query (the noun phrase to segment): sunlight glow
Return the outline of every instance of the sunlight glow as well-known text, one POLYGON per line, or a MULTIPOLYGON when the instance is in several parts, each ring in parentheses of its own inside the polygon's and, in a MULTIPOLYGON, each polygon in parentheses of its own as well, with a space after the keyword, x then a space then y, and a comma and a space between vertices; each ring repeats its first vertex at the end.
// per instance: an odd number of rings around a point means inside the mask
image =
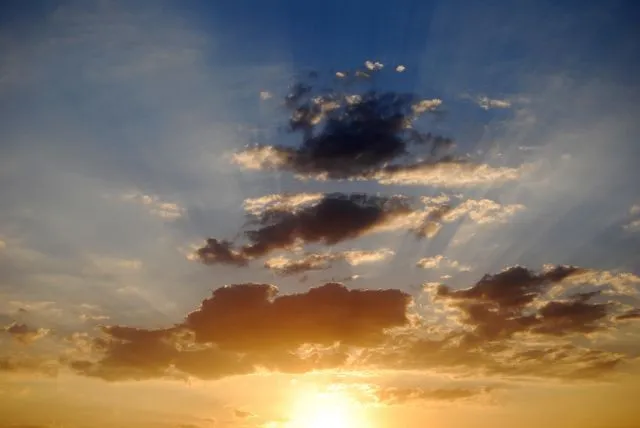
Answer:
POLYGON ((302 395, 294 404, 290 422, 285 426, 288 428, 364 428, 368 426, 365 421, 361 406, 351 397, 345 391, 335 391, 323 392, 311 391, 302 395))

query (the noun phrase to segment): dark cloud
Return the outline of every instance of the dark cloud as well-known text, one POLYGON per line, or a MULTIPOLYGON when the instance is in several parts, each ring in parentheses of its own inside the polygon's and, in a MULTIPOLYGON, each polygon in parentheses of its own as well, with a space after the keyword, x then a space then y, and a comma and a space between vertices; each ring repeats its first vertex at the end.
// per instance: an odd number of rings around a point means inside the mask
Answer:
MULTIPOLYGON (((291 91, 285 98, 285 106, 290 110, 289 131, 302 133, 303 139, 301 145, 296 148, 277 146, 270 147, 274 156, 282 161, 278 168, 309 176, 324 175, 336 179, 370 175, 392 161, 409 154, 408 148, 412 145, 424 145, 429 147, 428 153, 437 153, 438 148, 452 145, 451 139, 422 133, 410 128, 411 122, 422 112, 415 108, 419 100, 414 94, 408 94, 367 92, 362 94, 342 94, 332 91, 316 91, 313 86, 298 83, 292 86, 291 91)), ((243 154, 260 153, 264 146, 247 149, 243 154)), ((439 104, 434 101, 433 109, 439 104)))
POLYGON ((248 264, 249 259, 243 252, 232 250, 232 243, 228 241, 220 241, 214 238, 208 238, 204 246, 200 248, 196 251, 197 258, 203 263, 209 265, 219 263, 233 265, 240 267, 248 264))
POLYGON ((93 348, 101 357, 97 360, 74 360, 69 363, 70 367, 76 371, 85 375, 112 381, 119 380, 139 380, 164 377, 181 378, 188 374, 203 378, 213 379, 236 374, 243 374, 253 372, 253 366, 249 364, 238 354, 221 351, 214 347, 194 346, 192 333, 181 327, 166 329, 150 330, 119 326, 110 326, 103 329, 106 336, 95 339, 93 348))
POLYGON ((256 416, 252 413, 247 411, 245 411, 238 409, 234 409, 234 415, 236 418, 243 419, 244 419, 256 416))
MULTIPOLYGON (((351 290, 338 283, 328 283, 299 294, 279 295, 276 287, 269 284, 239 284, 219 288, 181 323, 170 328, 153 330, 119 326, 103 327, 104 335, 94 340, 97 359, 70 362, 70 367, 81 373, 110 380, 192 376, 209 379, 254 372, 258 368, 300 374, 309 370, 342 368, 416 370, 431 369, 504 376, 537 376, 573 380, 597 378, 612 373, 627 360, 625 354, 590 348, 587 333, 616 327, 615 319, 634 319, 637 311, 624 311, 621 305, 603 299, 609 295, 593 288, 593 278, 610 277, 597 272, 570 266, 548 267, 538 273, 517 265, 493 275, 486 275, 468 289, 452 289, 443 285, 433 288, 434 310, 444 309, 443 314, 457 314, 433 325, 424 318, 419 323, 411 305, 411 296, 399 290, 351 290), (580 277, 591 289, 575 285, 580 277)), ((397 392, 395 400, 416 397, 422 399, 464 399, 465 393, 436 391, 420 393, 413 391, 397 392)), ((611 288, 621 289, 613 275, 611 288)))
MULTIPOLYGON (((405 93, 366 91, 359 93, 346 93, 344 88, 318 89, 313 83, 298 82, 292 86, 284 101, 284 106, 290 113, 287 130, 302 134, 302 142, 296 147, 280 145, 254 145, 236 154, 234 161, 248 169, 272 169, 292 172, 299 176, 321 179, 373 179, 385 184, 430 184, 462 186, 517 178, 518 171, 511 168, 497 168, 476 164, 465 158, 453 156, 450 152, 454 145, 451 138, 420 131, 415 128, 415 120, 426 112, 437 114, 442 101, 438 99, 423 99, 415 94, 405 93)), ((365 77, 371 70, 359 70, 354 76, 365 77)))
POLYGON ((538 274, 520 266, 516 266, 505 270, 495 275, 486 275, 472 287, 459 290, 452 290, 446 286, 440 286, 436 291, 436 298, 445 299, 451 305, 461 310, 463 323, 474 328, 464 339, 473 342, 494 340, 508 338, 517 333, 527 332, 536 334, 562 336, 574 333, 589 333, 604 327, 602 323, 609 313, 610 304, 604 303, 594 303, 590 299, 599 296, 599 292, 578 293, 562 300, 543 301, 542 296, 552 287, 572 277, 583 275, 587 270, 569 266, 556 266, 538 274))
POLYGON ((236 250, 232 249, 230 243, 208 238, 206 245, 196 251, 196 257, 206 264, 223 263, 242 266, 252 259, 263 256, 275 250, 289 248, 302 243, 317 243, 332 245, 364 235, 385 227, 391 228, 393 222, 410 216, 418 210, 407 198, 374 196, 363 194, 346 194, 336 193, 326 195, 321 199, 294 211, 280 209, 266 210, 252 216, 249 223, 249 229, 244 232, 249 242, 236 250))
POLYGON ((12 336, 16 340, 22 343, 27 344, 32 342, 46 335, 49 330, 40 328, 41 329, 34 329, 30 327, 25 324, 17 323, 12 323, 4 328, 4 331, 12 336))
POLYGON ((485 275, 472 287, 461 290, 452 290, 446 286, 439 287, 436 296, 449 299, 495 304, 501 309, 517 308, 522 307, 530 303, 552 285, 568 277, 583 272, 580 268, 568 266, 559 266, 542 273, 537 274, 528 269, 521 266, 514 266, 494 275, 485 275))
POLYGON ((337 342, 362 345, 375 342, 382 338, 385 329, 406 325, 408 321, 406 310, 411 300, 407 294, 399 290, 350 290, 338 283, 328 283, 323 286, 311 289, 306 293, 276 296, 277 290, 274 286, 266 284, 245 284, 217 289, 211 298, 205 300, 199 309, 188 315, 184 325, 195 333, 197 342, 212 342, 224 349, 243 351, 259 349, 271 349, 281 347, 292 349, 305 343, 330 344, 337 342))
POLYGON ((616 319, 621 321, 628 320, 640 320, 640 309, 633 309, 617 316, 616 315, 616 319))
POLYGON ((533 330, 534 332, 555 335, 564 335, 572 332, 589 333, 595 331, 601 326, 597 323, 608 315, 608 304, 603 304, 589 303, 580 299, 579 300, 559 301, 550 302, 544 306, 538 311, 540 322, 533 330))
POLYGON ((267 284, 242 284, 225 287, 215 290, 212 297, 203 301, 201 307, 187 316, 184 323, 168 329, 151 330, 120 326, 110 326, 103 329, 105 336, 95 340, 94 348, 101 355, 98 361, 72 361, 70 366, 80 373, 109 380, 178 376, 182 373, 204 378, 213 378, 253 372, 258 365, 276 370, 297 372, 325 366, 334 367, 343 363, 347 355, 341 350, 306 349, 303 356, 295 354, 302 345, 314 344, 332 346, 339 342, 346 345, 366 346, 383 340, 385 329, 406 325, 408 321, 406 310, 411 300, 408 295, 398 290, 349 290, 341 284, 329 283, 300 294, 277 296, 277 287, 267 284))

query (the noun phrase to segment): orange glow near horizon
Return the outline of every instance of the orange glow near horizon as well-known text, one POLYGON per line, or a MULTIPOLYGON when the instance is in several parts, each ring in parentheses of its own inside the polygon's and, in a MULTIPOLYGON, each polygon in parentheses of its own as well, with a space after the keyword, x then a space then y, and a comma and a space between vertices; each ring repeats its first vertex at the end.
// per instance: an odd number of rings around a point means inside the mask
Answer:
POLYGON ((361 405, 357 402, 344 391, 333 391, 323 392, 312 390, 304 392, 297 397, 292 406, 291 418, 285 426, 287 428, 367 428, 371 425, 366 421, 366 416, 361 405))

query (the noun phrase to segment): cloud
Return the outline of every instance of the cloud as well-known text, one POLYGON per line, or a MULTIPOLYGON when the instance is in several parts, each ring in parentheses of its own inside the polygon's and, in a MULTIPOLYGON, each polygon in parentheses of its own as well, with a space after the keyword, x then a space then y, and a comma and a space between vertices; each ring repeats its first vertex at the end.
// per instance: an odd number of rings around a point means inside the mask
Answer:
POLYGON ((446 159, 437 162, 429 161, 424 161, 408 165, 393 165, 384 167, 369 177, 357 177, 361 179, 376 179, 380 184, 389 185, 409 185, 453 187, 467 187, 490 184, 498 184, 518 179, 530 168, 529 164, 517 168, 509 167, 496 167, 485 164, 479 164, 457 159, 446 159))
POLYGON ((329 283, 300 294, 278 296, 277 287, 267 284, 239 284, 216 289, 210 299, 205 299, 200 307, 188 315, 183 323, 167 329, 148 330, 124 326, 110 326, 103 329, 106 337, 96 338, 94 348, 101 356, 97 361, 85 360, 73 360, 69 365, 79 373, 109 380, 177 376, 181 373, 206 378, 215 378, 251 372, 260 366, 291 371, 303 370, 321 367, 325 358, 330 366, 340 365, 346 356, 341 352, 331 351, 337 342, 346 346, 363 346, 382 341, 387 329, 403 326, 409 322, 406 311, 411 301, 410 296, 399 290, 349 290, 341 284, 329 283))
POLYGON ((243 419, 250 418, 256 416, 252 413, 247 411, 245 411, 238 409, 234 409, 234 415, 236 418, 243 419))
POLYGON ((616 315, 616 320, 622 321, 631 320, 640 320, 640 309, 633 309, 624 313, 617 316, 616 315))
POLYGON ((199 309, 188 315, 184 325, 195 332, 197 342, 214 342, 222 348, 243 351, 259 348, 282 347, 296 347, 305 343, 330 344, 337 342, 357 344, 367 343, 378 340, 385 329, 407 325, 406 309, 411 300, 407 294, 399 290, 349 290, 339 283, 329 283, 304 293, 276 297, 277 287, 265 284, 246 284, 217 289, 211 298, 205 300, 199 309))
MULTIPOLYGON (((634 232, 636 231, 640 231, 640 219, 636 218, 633 218, 629 223, 623 226, 624 229, 634 232)), ((634 217, 640 214, 640 204, 635 204, 630 207, 629 212, 629 216, 634 217)))
POLYGON ((417 388, 408 388, 389 387, 378 389, 375 394, 378 402, 388 405, 393 405, 402 404, 413 401, 434 401, 451 402, 476 400, 484 398, 492 392, 493 388, 488 387, 480 388, 446 388, 428 389, 416 387, 417 388))
MULTIPOLYGON (((374 369, 419 370, 437 369, 443 372, 505 376, 547 377, 572 380, 598 378, 612 373, 631 356, 597 348, 586 334, 606 330, 613 332, 624 321, 638 318, 638 311, 604 298, 600 288, 615 288, 575 282, 590 269, 558 265, 536 272, 520 266, 511 267, 495 274, 487 274, 468 288, 454 289, 439 283, 426 288, 433 301, 428 309, 447 318, 436 322, 427 314, 416 310, 410 295, 398 289, 349 289, 338 283, 327 283, 301 293, 280 295, 277 287, 270 284, 237 284, 218 288, 180 323, 164 329, 147 329, 116 325, 103 328, 103 335, 93 339, 91 352, 69 360, 69 364, 76 372, 109 380, 192 376, 208 379, 255 372, 259 368, 298 374, 312 370, 342 368, 359 370, 374 369), (579 339, 583 345, 571 342, 579 339)), ((407 390, 389 395, 387 401, 413 399, 448 400, 472 398, 473 394, 461 391, 407 390)))
POLYGON ((640 292, 640 277, 630 272, 615 272, 603 270, 587 269, 582 269, 577 275, 573 275, 566 279, 568 283, 575 285, 585 284, 598 287, 603 294, 612 295, 624 295, 637 296, 640 292))
POLYGON ((477 98, 477 103, 482 109, 487 110, 495 108, 499 108, 503 109, 511 107, 511 102, 508 100, 494 99, 484 96, 482 96, 477 98))
MULTIPOLYGON (((206 264, 224 263, 243 267, 249 260, 266 255, 274 250, 291 248, 302 244, 315 243, 330 245, 356 238, 373 232, 403 228, 411 225, 420 219, 420 210, 412 205, 407 198, 374 196, 362 194, 344 194, 337 193, 325 195, 322 199, 307 200, 305 206, 277 203, 276 208, 259 211, 265 207, 254 204, 250 208, 259 212, 248 224, 257 226, 244 232, 249 242, 235 250, 229 241, 220 241, 216 239, 208 239, 206 245, 196 251, 195 257, 206 264)), ((351 259, 355 260, 357 255, 351 254, 351 259)))
POLYGON ((4 328, 4 331, 12 336, 13 338, 21 343, 26 344, 30 343, 45 336, 49 333, 49 330, 44 328, 34 329, 31 328, 25 324, 16 323, 12 323, 4 328))
POLYGON ((14 373, 37 374, 43 374, 49 376, 53 376, 57 375, 60 365, 56 360, 48 360, 40 358, 35 358, 22 355, 18 356, 0 357, 0 373, 14 373))
MULTIPOLYGON (((408 230, 420 237, 433 237, 441 230, 442 224, 456 221, 465 216, 477 224, 504 223, 512 216, 523 210, 524 206, 519 204, 503 205, 488 199, 465 201, 455 206, 449 196, 423 197, 419 200, 398 196, 374 196, 363 194, 303 194, 294 195, 270 195, 246 200, 244 205, 250 216, 244 234, 249 243, 235 247, 231 241, 210 238, 188 258, 207 264, 226 264, 240 267, 245 266, 252 260, 266 255, 276 250, 299 248, 306 244, 317 244, 332 245, 376 232, 400 230, 408 230), (336 223, 337 218, 342 220, 336 223)), ((327 269, 332 261, 343 260, 352 265, 369 261, 376 261, 390 256, 389 249, 375 252, 349 251, 338 254, 322 254, 308 255, 296 261, 282 256, 268 260, 264 265, 286 275, 311 270, 327 269)))
POLYGON ((249 261, 249 257, 241 251, 232 250, 232 243, 224 240, 221 241, 214 238, 208 238, 204 246, 196 250, 194 257, 196 259, 207 265, 218 264, 227 264, 237 266, 246 266, 249 261))
POLYGON ((485 199, 479 200, 466 200, 443 216, 443 221, 454 221, 463 216, 467 215, 470 219, 479 224, 492 223, 496 222, 501 223, 505 222, 508 218, 525 209, 524 205, 519 204, 503 205, 491 200, 485 199))
POLYGON ((510 338, 517 334, 526 333, 536 335, 565 336, 578 333, 583 334, 611 328, 611 316, 620 311, 620 306, 600 298, 604 289, 597 289, 586 292, 572 292, 576 284, 587 285, 606 285, 607 289, 619 289, 615 276, 609 276, 601 272, 597 273, 587 269, 569 266, 547 266, 544 271, 537 273, 520 266, 514 266, 494 275, 486 275, 470 288, 455 290, 443 285, 436 287, 435 298, 444 300, 451 307, 460 311, 461 316, 459 320, 462 324, 472 328, 462 338, 472 344, 510 338), (564 297, 559 298, 555 296, 558 287, 564 288, 566 292, 564 297), (602 277, 608 278, 609 282, 596 282, 592 279, 602 277))
POLYGON ((121 199, 124 201, 136 203, 145 207, 151 215, 155 216, 168 221, 175 220, 183 216, 185 210, 176 203, 164 201, 157 196, 145 194, 137 191, 132 192, 121 195, 121 199))
POLYGON ((260 215, 266 212, 272 211, 285 211, 294 212, 298 209, 303 207, 311 203, 315 203, 323 199, 325 195, 321 193, 301 193, 297 194, 275 194, 254 198, 249 198, 244 201, 244 208, 247 213, 254 215, 260 215))
MULTIPOLYGON (((284 104, 290 110, 289 131, 302 133, 302 141, 299 146, 259 144, 246 148, 232 156, 233 163, 250 170, 275 170, 293 172, 298 178, 322 180, 375 180, 382 184, 406 184, 460 187, 509 181, 518 178, 522 172, 518 168, 494 167, 452 155, 453 141, 449 138, 421 132, 413 127, 414 121, 423 114, 437 112, 442 103, 440 99, 423 99, 413 94, 367 92, 360 94, 345 94, 340 91, 327 90, 317 91, 311 84, 301 83, 293 84, 284 104)), ((367 72, 378 71, 383 67, 379 62, 366 61, 367 72)), ((337 77, 346 78, 347 74, 339 72, 337 77)), ((405 67, 399 66, 397 70, 402 71, 405 67)))
POLYGON ((331 266, 331 262, 336 259, 333 254, 310 254, 298 259, 290 259, 282 256, 268 259, 264 264, 265 267, 273 271, 279 275, 288 276, 315 270, 326 270, 331 266))
POLYGON ((350 265, 355 266, 368 263, 373 263, 387 259, 395 254, 392 250, 385 248, 373 251, 351 250, 333 253, 326 253, 308 254, 298 259, 292 259, 282 256, 268 259, 263 266, 269 269, 280 275, 293 275, 314 270, 324 270, 330 268, 333 262, 340 261, 344 261, 350 265))
POLYGON ((418 266, 425 269, 453 269, 461 271, 468 271, 472 269, 469 266, 461 264, 457 260, 452 260, 442 255, 437 255, 432 257, 420 259, 416 264, 418 266))

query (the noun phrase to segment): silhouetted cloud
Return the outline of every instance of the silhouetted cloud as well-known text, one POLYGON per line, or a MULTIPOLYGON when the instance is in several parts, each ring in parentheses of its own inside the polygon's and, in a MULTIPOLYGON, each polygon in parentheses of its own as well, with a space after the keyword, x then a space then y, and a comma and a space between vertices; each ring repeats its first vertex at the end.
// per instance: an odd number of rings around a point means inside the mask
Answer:
MULTIPOLYGON (((249 243, 234 248, 233 242, 211 238, 189 258, 208 264, 224 264, 244 266, 253 259, 264 256, 276 250, 299 248, 306 244, 317 244, 332 245, 375 232, 405 229, 421 237, 433 237, 440 231, 443 223, 450 223, 465 217, 478 224, 502 223, 523 209, 522 204, 502 205, 488 199, 470 200, 455 204, 446 194, 434 197, 411 198, 399 196, 374 196, 363 194, 304 194, 270 195, 259 198, 246 199, 245 204, 249 217, 244 234, 249 243)), ((368 253, 351 251, 333 255, 323 254, 308 255, 297 261, 282 257, 266 261, 265 265, 284 274, 290 274, 327 268, 331 261, 344 260, 353 265, 368 259, 382 257, 381 253, 368 253)))
POLYGON ((232 250, 232 243, 224 240, 218 240, 214 238, 208 238, 205 245, 197 250, 195 254, 196 258, 203 263, 208 265, 213 264, 226 264, 238 266, 243 266, 247 265, 249 261, 249 257, 241 251, 232 250))
MULTIPOLYGON (((422 132, 414 128, 414 121, 423 114, 437 112, 442 103, 440 99, 423 99, 414 94, 369 91, 361 93, 346 93, 341 89, 316 89, 312 83, 298 82, 292 86, 284 101, 285 106, 290 112, 289 131, 302 133, 302 141, 298 147, 260 144, 248 147, 234 155, 233 162, 247 169, 289 171, 301 178, 311 178, 320 180, 337 179, 376 180, 383 184, 416 184, 460 187, 514 180, 522 173, 518 168, 494 167, 451 154, 454 143, 450 138, 422 132)), ((363 78, 374 72, 378 72, 384 67, 380 62, 366 61, 364 70, 359 70, 355 73, 339 72, 335 75, 342 80, 352 76, 363 78)), ((492 106, 503 106, 504 102, 493 100, 492 106)), ((404 71, 404 66, 398 66, 395 70, 404 71)))
POLYGON ((20 342, 25 344, 30 343, 40 338, 45 336, 50 330, 41 328, 37 329, 33 329, 25 324, 17 323, 12 323, 4 328, 4 331, 9 334, 15 339, 20 342))
POLYGON ((407 294, 399 290, 350 290, 338 283, 329 283, 300 294, 285 295, 276 297, 277 288, 267 284, 245 284, 216 289, 211 298, 204 300, 200 308, 187 316, 184 325, 195 333, 196 342, 215 342, 220 348, 241 351, 282 347, 290 349, 306 343, 329 344, 336 342, 356 344, 366 344, 380 339, 384 329, 402 326, 408 323, 406 309, 411 300, 407 294))
POLYGON ((640 320, 640 309, 633 309, 628 311, 617 316, 616 315, 616 319, 620 321, 631 320, 640 320))
MULTIPOLYGON (((415 312, 410 295, 397 289, 378 290, 350 289, 339 283, 327 283, 303 293, 280 295, 272 284, 238 284, 219 288, 181 323, 168 328, 151 330, 117 325, 102 328, 104 335, 93 340, 93 357, 73 359, 68 365, 80 373, 109 380, 192 376, 209 379, 254 372, 258 368, 293 373, 336 368, 413 370, 436 369, 493 375, 549 377, 572 380, 595 378, 611 373, 628 357, 622 353, 592 348, 585 334, 604 329, 615 329, 622 321, 638 318, 637 312, 611 298, 604 290, 621 289, 614 274, 570 266, 546 266, 540 273, 516 265, 493 275, 487 274, 469 288, 453 289, 444 285, 430 285, 426 289, 433 297, 433 309, 445 315, 446 319, 433 324, 415 312), (576 336, 585 341, 583 346, 568 343, 576 336), (602 285, 603 278, 608 278, 613 282, 602 285)), ((407 391, 396 392, 389 401, 412 398, 453 400, 471 396, 464 391, 407 391)))
POLYGON ((331 351, 337 342, 346 346, 367 346, 384 340, 386 329, 403 326, 409 322, 406 310, 411 301, 410 296, 399 290, 349 290, 341 284, 329 283, 300 294, 277 296, 277 287, 267 284, 241 284, 220 288, 214 291, 212 297, 203 301, 201 307, 188 315, 183 323, 172 328, 151 330, 120 326, 110 326, 103 329, 105 336, 96 339, 94 343, 95 351, 101 355, 98 360, 74 360, 69 365, 79 373, 108 380, 133 379, 190 375, 205 378, 217 378, 237 374, 250 373, 260 366, 293 372, 309 370, 327 365, 333 367, 343 364, 347 355, 341 350, 331 351))
POLYGON ((322 199, 305 200, 304 206, 277 203, 275 207, 266 207, 254 208, 255 215, 250 219, 249 226, 256 226, 245 231, 245 235, 249 242, 235 250, 230 242, 210 238, 205 245, 196 251, 196 258, 206 264, 221 263, 243 266, 251 259, 263 256, 275 250, 290 248, 299 244, 316 243, 331 245, 377 231, 406 227, 408 223, 415 222, 420 214, 420 208, 415 206, 408 198, 396 197, 371 196, 364 194, 344 194, 337 193, 325 195, 322 199))
POLYGON ((557 266, 537 274, 523 267, 517 266, 505 270, 495 275, 486 275, 472 287, 460 290, 452 290, 445 286, 438 287, 435 297, 447 300, 462 312, 461 322, 474 328, 465 338, 471 341, 485 341, 503 338, 508 338, 517 333, 526 332, 540 334, 561 336, 573 333, 589 333, 601 327, 599 321, 604 320, 608 313, 608 303, 594 303, 589 300, 597 296, 598 292, 576 294, 566 299, 550 301, 536 305, 538 299, 554 285, 560 283, 566 279, 584 273, 584 269, 568 266, 557 266))

